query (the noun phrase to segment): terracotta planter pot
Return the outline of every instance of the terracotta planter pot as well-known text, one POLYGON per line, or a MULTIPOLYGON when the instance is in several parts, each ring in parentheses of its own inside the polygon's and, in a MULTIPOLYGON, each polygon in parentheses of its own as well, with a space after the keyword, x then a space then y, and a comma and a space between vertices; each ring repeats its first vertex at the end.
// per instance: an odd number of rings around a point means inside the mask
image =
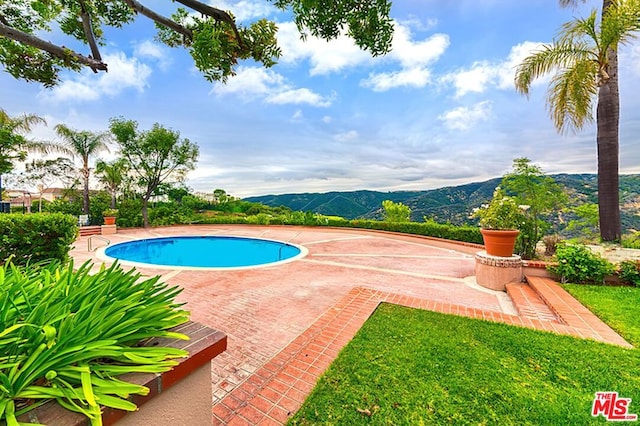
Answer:
POLYGON ((107 225, 114 225, 116 220, 116 217, 110 216, 105 216, 104 219, 104 224, 107 225))
POLYGON ((509 257, 513 255, 513 253, 517 237, 520 231, 516 230, 503 230, 481 229, 485 246, 485 249, 488 255, 503 257, 509 257))

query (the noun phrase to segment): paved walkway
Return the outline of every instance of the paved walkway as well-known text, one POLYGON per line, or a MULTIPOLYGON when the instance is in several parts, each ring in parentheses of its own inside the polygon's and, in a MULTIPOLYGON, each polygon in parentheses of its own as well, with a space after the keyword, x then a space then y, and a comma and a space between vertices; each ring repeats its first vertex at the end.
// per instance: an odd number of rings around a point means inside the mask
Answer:
MULTIPOLYGON (((224 332, 228 335, 228 350, 212 361, 214 424, 282 424, 299 407, 319 376, 370 315, 381 301, 524 326, 625 344, 612 330, 604 330, 598 322, 595 326, 570 325, 525 285, 511 286, 509 293, 493 291, 477 286, 473 277, 475 264, 474 254, 479 248, 412 236, 351 229, 335 229, 277 226, 268 227, 224 225, 196 225, 119 231, 116 235, 108 236, 112 243, 134 239, 176 235, 230 235, 268 238, 302 245, 310 251, 306 257, 286 264, 234 271, 137 268, 146 275, 162 275, 164 281, 181 286, 184 290, 178 299, 185 302, 193 320, 224 332)), ((71 254, 77 262, 97 258, 87 249, 88 237, 81 237, 71 254)), ((568 296, 556 291, 551 282, 538 285, 551 292, 555 303, 568 296)), ((91 242, 100 245, 97 238, 91 242)))

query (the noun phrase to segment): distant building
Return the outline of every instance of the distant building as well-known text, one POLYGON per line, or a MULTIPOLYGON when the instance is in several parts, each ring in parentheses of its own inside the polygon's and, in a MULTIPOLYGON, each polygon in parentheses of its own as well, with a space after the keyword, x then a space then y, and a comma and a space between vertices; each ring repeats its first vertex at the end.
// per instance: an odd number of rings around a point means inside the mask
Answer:
POLYGON ((30 212, 32 199, 33 194, 26 190, 16 189, 8 189, 3 191, 6 197, 8 197, 12 209, 24 208, 26 212, 30 212))
POLYGON ((66 190, 62 188, 48 188, 43 191, 42 195, 42 199, 51 202, 64 197, 66 190))

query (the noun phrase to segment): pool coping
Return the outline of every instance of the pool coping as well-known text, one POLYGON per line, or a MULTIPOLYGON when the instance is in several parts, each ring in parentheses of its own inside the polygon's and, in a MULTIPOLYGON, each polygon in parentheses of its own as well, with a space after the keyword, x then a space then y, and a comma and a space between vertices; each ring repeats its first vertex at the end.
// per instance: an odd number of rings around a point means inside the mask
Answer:
POLYGON ((279 240, 256 237, 241 237, 230 235, 189 235, 191 236, 143 238, 125 241, 106 246, 100 247, 95 251, 97 258, 103 262, 117 262, 123 266, 141 268, 149 268, 166 270, 187 271, 237 271, 277 266, 296 261, 305 258, 309 253, 308 248, 304 246, 279 240), (136 242, 154 240, 177 238, 203 238, 201 237, 240 239, 266 241, 294 247, 300 251, 297 255, 278 261, 253 265, 221 267, 197 266, 187 266, 156 264, 132 261, 111 257, 106 254, 107 249, 120 245, 136 242))

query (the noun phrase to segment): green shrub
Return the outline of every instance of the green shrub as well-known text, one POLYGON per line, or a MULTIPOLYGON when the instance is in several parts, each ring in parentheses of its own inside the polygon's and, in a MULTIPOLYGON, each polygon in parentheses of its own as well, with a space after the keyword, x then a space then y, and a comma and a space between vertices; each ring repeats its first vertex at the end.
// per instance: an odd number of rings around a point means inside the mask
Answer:
POLYGON ((382 204, 384 220, 390 222, 410 222, 411 213, 411 209, 407 206, 400 202, 395 203, 390 200, 384 200, 382 204))
POLYGON ((266 213, 260 213, 246 217, 246 223, 251 224, 264 225, 268 225, 273 223, 274 218, 270 215, 266 213))
POLYGON ((78 226, 76 217, 60 213, 46 214, 36 213, 32 214, 0 214, 0 265, 12 255, 14 264, 23 265, 29 262, 37 262, 50 259, 56 259, 62 261, 66 260, 72 244, 78 236, 78 226))
MULTIPOLYGON (((70 199, 58 199, 49 203, 43 204, 43 211, 53 213, 63 213, 70 214, 74 216, 78 216, 83 214, 83 197, 79 194, 77 194, 70 199)), ((89 225, 99 225, 103 224, 103 211, 110 207, 110 195, 103 191, 97 193, 90 196, 89 225)), ((31 211, 37 212, 37 207, 31 211)))
POLYGON ((636 287, 640 287, 640 260, 623 260, 619 265, 618 276, 625 282, 635 285, 636 287))
POLYGON ((636 249, 640 249, 640 233, 639 231, 635 231, 630 234, 622 236, 622 247, 627 248, 636 249))
POLYGON ((118 204, 118 223, 117 221, 119 227, 141 227, 143 224, 143 220, 141 211, 142 207, 141 201, 138 199, 128 199, 124 200, 118 204))
POLYGON ((55 262, 47 266, 38 265, 22 268, 7 264, 0 268, 0 348, 0 424, 4 418, 8 425, 17 425, 16 417, 36 407, 45 400, 54 399, 65 408, 82 413, 91 419, 91 424, 101 424, 101 405, 131 411, 137 407, 126 399, 132 394, 146 395, 150 392, 148 388, 119 380, 115 376, 131 372, 158 373, 168 370, 178 363, 172 359, 187 356, 185 351, 171 348, 135 346, 142 340, 154 337, 187 338, 181 334, 165 331, 187 321, 189 314, 173 301, 181 290, 158 282, 159 277, 145 280, 135 271, 123 272, 116 264, 91 276, 91 265, 87 262, 74 272, 73 264, 63 266, 55 262), (31 401, 32 405, 23 406, 26 401, 31 401))
POLYGON ((549 271, 559 276, 563 283, 569 282, 576 283, 603 283, 605 276, 611 275, 615 272, 615 268, 613 264, 600 256, 591 252, 586 246, 575 244, 560 244, 557 249, 556 253, 557 265, 551 265, 547 267, 549 271))

